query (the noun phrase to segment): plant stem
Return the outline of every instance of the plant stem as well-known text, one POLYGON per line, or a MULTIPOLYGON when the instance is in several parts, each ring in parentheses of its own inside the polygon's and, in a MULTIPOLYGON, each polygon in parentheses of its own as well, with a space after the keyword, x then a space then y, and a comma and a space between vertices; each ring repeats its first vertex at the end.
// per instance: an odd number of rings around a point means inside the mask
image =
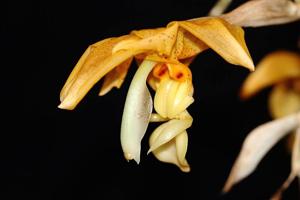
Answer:
POLYGON ((218 0, 211 10, 210 11, 208 15, 211 16, 219 16, 224 13, 224 12, 228 7, 232 1, 233 0, 218 0))

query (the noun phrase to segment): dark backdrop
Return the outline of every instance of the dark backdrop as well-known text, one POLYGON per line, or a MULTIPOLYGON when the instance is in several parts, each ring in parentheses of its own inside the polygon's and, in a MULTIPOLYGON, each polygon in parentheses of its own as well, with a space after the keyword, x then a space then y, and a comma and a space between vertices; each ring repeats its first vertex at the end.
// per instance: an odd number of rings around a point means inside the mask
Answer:
MULTIPOLYGON (((1 194, 10 196, 2 199, 15 199, 20 195, 23 199, 27 197, 42 199, 155 199, 163 198, 204 199, 268 199, 288 176, 290 164, 290 159, 283 141, 276 146, 262 162, 254 173, 237 186, 225 197, 220 194, 231 167, 248 132, 258 125, 271 119, 268 113, 267 100, 269 89, 265 90, 254 98, 245 102, 239 101, 238 94, 240 86, 249 72, 245 69, 227 63, 215 53, 209 50, 199 55, 191 66, 195 91, 195 102, 188 108, 194 119, 193 127, 189 129, 189 145, 187 158, 191 166, 191 172, 187 174, 183 173, 175 166, 159 162, 151 155, 146 156, 150 130, 143 141, 141 162, 139 166, 132 162, 126 162, 122 153, 119 137, 122 111, 128 86, 137 66, 132 66, 124 84, 120 90, 114 90, 103 97, 98 97, 99 84, 94 87, 74 111, 66 111, 58 109, 60 90, 73 67, 88 45, 108 37, 123 35, 135 29, 151 28, 164 26, 172 20, 182 20, 206 15, 214 2, 209 0, 162 1, 156 0, 149 1, 123 0, 99 0, 97 1, 71 1, 67 2, 39 1, 5 2, 3 7, 1 28, 3 32, 2 43, 6 51, 2 54, 9 59, 8 65, 3 68, 18 69, 12 74, 3 73, 2 77, 5 82, 3 86, 4 100, 14 105, 3 104, 3 109, 8 108, 10 114, 5 117, 14 121, 8 130, 3 129, 4 142, 1 160, 1 178, 5 185, 1 194)), ((280 49, 297 50, 296 44, 299 34, 299 22, 286 25, 245 29, 247 45, 256 64, 266 53, 280 49)), ((295 181, 285 194, 285 199, 299 199, 297 185, 295 181)), ((244 1, 235 0, 231 7, 235 7, 244 1)))

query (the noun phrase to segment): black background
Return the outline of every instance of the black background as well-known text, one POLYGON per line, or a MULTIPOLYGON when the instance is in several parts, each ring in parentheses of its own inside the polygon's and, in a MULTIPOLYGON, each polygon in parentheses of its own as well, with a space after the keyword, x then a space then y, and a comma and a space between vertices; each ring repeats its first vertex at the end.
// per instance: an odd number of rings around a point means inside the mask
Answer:
MULTIPOLYGON (((94 87, 74 111, 66 111, 58 109, 60 91, 68 75, 87 46, 108 37, 124 35, 135 29, 151 28, 164 26, 172 20, 182 20, 206 15, 214 2, 209 0, 161 1, 113 0, 99 1, 71 1, 67 2, 41 1, 4 2, 1 14, 1 23, 3 58, 8 58, 3 68, 14 72, 6 73, 2 72, 2 91, 3 109, 9 111, 4 117, 14 124, 3 122, 3 126, 8 125, 9 129, 3 129, 2 133, 1 180, 5 183, 1 193, 2 199, 30 198, 47 199, 155 199, 163 198, 204 199, 268 199, 282 183, 288 175, 290 168, 290 158, 282 141, 265 157, 255 172, 235 187, 228 195, 222 196, 221 191, 231 167, 248 132, 258 125, 271 119, 268 113, 267 105, 268 89, 248 101, 243 102, 238 99, 238 92, 241 84, 249 72, 244 68, 230 65, 214 52, 209 50, 199 55, 191 66, 195 91, 195 102, 188 108, 194 119, 193 127, 189 129, 189 146, 187 158, 191 166, 191 172, 187 174, 183 173, 175 166, 159 162, 151 155, 146 156, 149 135, 155 126, 151 125, 143 142, 141 162, 139 166, 132 162, 126 162, 122 153, 119 137, 122 111, 127 89, 136 67, 132 66, 124 84, 120 90, 114 90, 103 97, 98 97, 99 83, 94 87)), ((299 22, 285 25, 256 28, 246 28, 246 41, 254 62, 257 63, 266 53, 280 49, 297 50, 297 41, 299 34, 299 22)), ((298 187, 295 181, 285 194, 285 199, 299 199, 298 187)), ((244 1, 235 0, 230 10, 244 1)))

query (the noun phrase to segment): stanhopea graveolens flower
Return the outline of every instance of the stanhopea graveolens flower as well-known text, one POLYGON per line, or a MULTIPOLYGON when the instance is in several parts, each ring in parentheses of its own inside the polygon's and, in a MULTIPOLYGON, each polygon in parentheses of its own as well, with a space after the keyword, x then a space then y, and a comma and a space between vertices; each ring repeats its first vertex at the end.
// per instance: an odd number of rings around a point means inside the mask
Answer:
POLYGON ((250 70, 254 70, 254 66, 244 40, 244 33, 242 28, 231 24, 222 19, 215 17, 206 17, 185 21, 175 21, 162 28, 133 31, 128 35, 103 40, 88 47, 69 76, 60 94, 61 103, 58 108, 73 110, 87 93, 100 79, 105 78, 100 92, 101 96, 110 91, 113 87, 120 88, 124 80, 132 60, 136 60, 139 66, 131 82, 127 95, 123 113, 121 128, 121 145, 126 159, 140 162, 141 142, 146 132, 149 122, 164 122, 150 136, 150 151, 159 160, 177 165, 183 171, 188 172, 190 168, 185 158, 188 142, 187 129, 192 125, 192 118, 187 111, 188 106, 194 101, 193 96, 192 73, 188 67, 196 55, 209 48, 213 50, 231 64, 244 66, 250 70), (152 113, 153 107, 153 101, 147 86, 147 82, 155 92, 154 107, 156 113, 152 113))
POLYGON ((277 51, 269 54, 257 65, 256 71, 250 74, 245 81, 241 90, 241 97, 246 99, 254 95, 265 88, 273 86, 273 88, 269 97, 269 108, 271 115, 275 120, 261 125, 250 132, 245 140, 241 151, 233 167, 226 184, 225 183, 224 191, 226 192, 230 190, 232 186, 248 176, 249 174, 253 172, 259 163, 267 153, 280 139, 289 134, 291 135, 292 140, 290 147, 292 155, 291 172, 289 176, 280 189, 275 194, 272 198, 273 200, 280 199, 282 193, 297 176, 300 184, 300 55, 297 53, 286 51, 277 51))

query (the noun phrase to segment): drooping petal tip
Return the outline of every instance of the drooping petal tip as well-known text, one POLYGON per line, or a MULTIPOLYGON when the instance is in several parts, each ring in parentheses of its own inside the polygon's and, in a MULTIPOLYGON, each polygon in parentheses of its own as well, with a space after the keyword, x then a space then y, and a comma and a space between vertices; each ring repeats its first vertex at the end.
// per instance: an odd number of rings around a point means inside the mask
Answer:
POLYGON ((68 110, 73 110, 75 107, 75 105, 71 103, 64 101, 62 101, 58 106, 58 108, 68 110))

